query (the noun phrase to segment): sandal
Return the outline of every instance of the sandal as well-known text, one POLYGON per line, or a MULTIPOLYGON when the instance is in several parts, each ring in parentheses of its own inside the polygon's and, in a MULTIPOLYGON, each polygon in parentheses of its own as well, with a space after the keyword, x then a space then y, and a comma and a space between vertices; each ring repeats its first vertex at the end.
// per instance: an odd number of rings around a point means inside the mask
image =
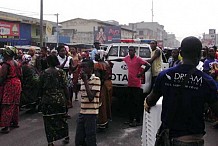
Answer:
POLYGON ((10 131, 9 127, 5 127, 1 129, 1 133, 6 134, 10 132, 10 131))
POLYGON ((64 144, 68 144, 70 139, 68 138, 70 137, 66 137, 63 141, 64 144))
POLYGON ((11 123, 10 127, 13 128, 19 128, 19 125, 17 124, 11 123))
POLYGON ((53 143, 49 143, 48 146, 54 146, 54 144, 53 143))

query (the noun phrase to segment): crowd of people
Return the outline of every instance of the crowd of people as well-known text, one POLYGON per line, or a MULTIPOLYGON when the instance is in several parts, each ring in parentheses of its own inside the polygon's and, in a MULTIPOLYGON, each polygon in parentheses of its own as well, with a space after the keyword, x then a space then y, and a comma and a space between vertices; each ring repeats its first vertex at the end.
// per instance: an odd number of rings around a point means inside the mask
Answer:
POLYGON ((81 91, 81 110, 78 119, 78 123, 75 141, 76 145, 82 145, 86 143, 90 143, 90 146, 96 144, 96 129, 105 130, 108 126, 109 122, 112 118, 111 112, 112 94, 112 86, 111 77, 113 64, 105 59, 106 55, 99 50, 99 43, 93 43, 97 49, 92 59, 88 52, 78 52, 76 47, 58 46, 56 50, 50 50, 46 47, 41 47, 41 51, 37 54, 34 48, 30 48, 28 52, 25 52, 12 46, 8 46, 1 50, 1 55, 2 59, 0 65, 0 121, 1 133, 9 133, 11 128, 19 128, 19 111, 23 108, 29 108, 31 112, 38 112, 42 113, 43 117, 45 131, 48 143, 49 146, 52 146, 56 140, 62 139, 65 144, 69 143, 69 135, 67 119, 69 118, 68 109, 73 107, 72 100, 78 101, 78 92, 81 91), (82 134, 81 128, 85 130, 82 134))
POLYGON ((163 106, 161 119, 162 123, 160 128, 161 132, 167 129, 171 145, 176 146, 182 143, 184 145, 190 142, 202 145, 204 132, 204 119, 212 119, 215 123, 214 127, 218 127, 217 109, 218 69, 218 54, 215 46, 203 49, 200 41, 194 37, 187 37, 182 42, 181 47, 177 49, 173 49, 169 62, 170 69, 163 71, 161 67, 163 51, 158 46, 155 40, 150 43, 151 49, 151 59, 145 60, 136 55, 136 48, 130 46, 128 50, 129 54, 123 58, 109 60, 105 50, 101 50, 99 41, 94 43, 95 47, 90 55, 86 52, 78 52, 77 47, 58 46, 56 50, 48 51, 48 47, 42 47, 38 55, 33 47, 26 53, 12 46, 8 46, 0 51, 1 62, 0 63, 0 121, 1 133, 9 133, 11 128, 19 128, 19 111, 24 105, 28 107, 33 111, 37 110, 42 113, 43 117, 45 132, 49 146, 53 146, 55 141, 62 139, 65 144, 68 144, 70 140, 69 131, 67 120, 70 116, 67 109, 73 108, 73 97, 75 101, 81 100, 81 109, 77 121, 75 141, 76 146, 88 145, 92 146, 96 146, 96 132, 105 130, 109 125, 109 121, 112 120, 111 108, 112 100, 112 80, 111 82, 113 64, 112 61, 124 61, 128 67, 128 111, 129 117, 125 123, 132 127, 142 125, 141 117, 142 119, 143 101, 145 110, 149 112, 150 108, 155 105, 161 96, 163 96, 163 106), (143 97, 140 77, 151 68, 152 74, 152 89, 150 93, 147 97, 143 97), (200 64, 202 62, 202 69, 198 70, 195 67, 200 64), (78 95, 79 91, 81 96, 79 100, 78 95))

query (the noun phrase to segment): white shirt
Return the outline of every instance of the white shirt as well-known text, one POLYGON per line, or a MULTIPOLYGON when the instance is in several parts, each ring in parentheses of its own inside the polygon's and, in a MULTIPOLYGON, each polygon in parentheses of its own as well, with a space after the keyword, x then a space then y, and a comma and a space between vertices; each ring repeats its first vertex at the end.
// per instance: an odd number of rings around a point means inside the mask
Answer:
MULTIPOLYGON (((66 63, 65 62, 64 68, 69 68, 70 64, 70 60, 73 58, 70 56, 69 55, 66 63)), ((64 63, 63 62, 66 60, 66 56, 63 58, 58 55, 57 57, 59 61, 60 65, 64 63)))

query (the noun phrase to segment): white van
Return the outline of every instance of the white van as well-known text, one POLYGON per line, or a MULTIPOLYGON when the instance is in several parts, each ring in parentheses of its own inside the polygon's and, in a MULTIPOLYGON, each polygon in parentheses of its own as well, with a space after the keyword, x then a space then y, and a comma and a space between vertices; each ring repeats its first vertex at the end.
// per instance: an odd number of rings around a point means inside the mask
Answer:
MULTIPOLYGON (((139 56, 145 60, 147 60, 151 58, 151 50, 150 45, 146 44, 125 43, 124 43, 117 43, 113 44, 110 44, 107 49, 108 56, 108 60, 119 58, 124 58, 127 54, 128 56, 128 50, 129 46, 134 46, 136 49, 136 55, 139 56)), ((114 65, 112 71, 112 82, 114 87, 127 87, 128 83, 128 73, 127 68, 128 70, 126 63, 122 61, 122 62, 111 61, 115 64, 114 65)), ((142 80, 142 84, 141 88, 143 89, 143 93, 147 93, 150 91, 151 85, 151 80, 152 76, 151 73, 151 69, 149 69, 141 79, 142 80)), ((142 69, 143 71, 143 68, 142 69)))
MULTIPOLYGON (((130 46, 134 46, 136 49, 136 55, 141 57, 142 59, 147 60, 151 58, 151 53, 152 51, 149 44, 145 44, 127 43, 113 43, 115 44, 110 44, 107 48, 106 52, 108 53, 108 60, 119 58, 124 58, 127 54, 128 56, 128 49, 130 46)), ((128 68, 124 61, 120 62, 113 61, 114 65, 112 71, 112 82, 114 87, 127 87, 128 83, 128 72, 127 70, 128 68)), ((152 77, 151 70, 150 68, 141 79, 141 84, 142 82, 141 88, 143 89, 143 93, 149 93, 151 88, 151 81, 152 77)), ((162 69, 164 70, 168 68, 169 68, 169 64, 166 59, 166 58, 162 52, 162 61, 163 59, 162 65, 162 69)))

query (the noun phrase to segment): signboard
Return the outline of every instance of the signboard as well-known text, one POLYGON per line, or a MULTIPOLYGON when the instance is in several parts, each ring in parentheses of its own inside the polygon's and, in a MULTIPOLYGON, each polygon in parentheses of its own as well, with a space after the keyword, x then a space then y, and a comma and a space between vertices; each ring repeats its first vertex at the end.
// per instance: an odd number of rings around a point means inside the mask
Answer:
POLYGON ((46 25, 46 34, 47 36, 51 36, 52 35, 52 31, 53 25, 51 23, 47 22, 46 25))
POLYGON ((211 44, 209 44, 213 46, 216 45, 216 29, 209 29, 209 35, 211 40, 211 44))
POLYGON ((5 36, 19 36, 20 34, 20 28, 19 23, 13 23, 4 21, 0 21, 0 35, 5 36))
POLYGON ((216 30, 214 29, 209 29, 209 34, 216 34, 216 30))
POLYGON ((116 43, 120 42, 121 38, 121 27, 119 26, 98 26, 100 27, 95 27, 94 30, 94 41, 97 41, 101 43, 101 44, 110 43, 116 43))

